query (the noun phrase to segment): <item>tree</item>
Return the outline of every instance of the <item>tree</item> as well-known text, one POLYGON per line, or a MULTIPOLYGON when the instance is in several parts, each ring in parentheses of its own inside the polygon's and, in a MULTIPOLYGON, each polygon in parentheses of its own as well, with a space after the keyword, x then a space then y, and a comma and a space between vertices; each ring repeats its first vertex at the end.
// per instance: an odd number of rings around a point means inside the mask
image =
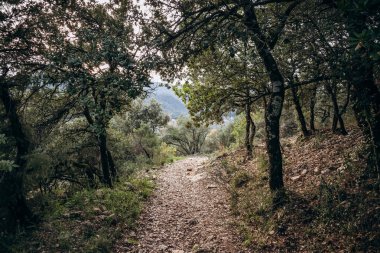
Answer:
POLYGON ((253 142, 256 130, 255 124, 251 115, 254 106, 254 102, 262 98, 265 88, 265 84, 260 80, 265 80, 257 66, 257 62, 251 62, 248 56, 252 52, 248 50, 247 45, 240 47, 235 45, 232 52, 224 48, 209 50, 191 60, 188 65, 189 71, 189 81, 175 88, 176 92, 187 106, 191 114, 196 121, 207 123, 219 123, 223 121, 223 117, 234 111, 239 113, 244 110, 246 125, 246 135, 245 139, 246 155, 248 160, 252 159, 253 154, 253 142), (219 67, 223 65, 223 70, 219 67))
POLYGON ((344 113, 349 102, 350 88, 350 86, 348 86, 347 91, 347 96, 345 104, 341 110, 339 107, 338 100, 337 96, 338 90, 336 85, 332 86, 330 82, 326 82, 325 86, 326 92, 330 95, 333 107, 334 115, 332 125, 332 131, 334 132, 338 132, 338 128, 337 126, 339 122, 340 129, 339 127, 339 132, 344 135, 347 135, 347 133, 342 116, 343 112, 344 113))
MULTIPOLYGON (((379 21, 378 1, 372 1, 339 0, 339 1, 331 0, 320 3, 317 9, 322 10, 316 15, 307 17, 310 28, 314 33, 319 50, 314 50, 315 54, 319 59, 322 66, 328 67, 330 72, 332 72, 336 83, 332 86, 344 84, 350 92, 349 96, 346 101, 350 100, 356 118, 359 126, 367 137, 368 142, 372 148, 373 165, 378 172, 379 165, 379 138, 378 131, 373 131, 373 129, 377 129, 379 125, 378 111, 379 111, 380 92, 375 83, 375 67, 379 60, 378 54, 379 50, 379 46, 377 42, 378 33, 377 28, 379 21), (335 33, 329 33, 330 29, 334 29, 335 33)), ((344 102, 341 112, 336 108, 334 110, 335 118, 333 122, 339 121, 339 114, 344 113, 347 102, 344 102)), ((329 91, 332 101, 334 96, 329 91)), ((335 88, 332 88, 333 93, 335 88)))
POLYGON ((375 83, 374 72, 374 66, 380 61, 379 54, 380 50, 377 39, 379 35, 378 30, 374 29, 379 23, 379 17, 378 2, 374 0, 370 1, 332 1, 327 3, 338 11, 343 16, 347 29, 352 42, 350 49, 350 65, 348 77, 352 84, 353 90, 352 96, 353 104, 353 109, 359 125, 371 144, 372 148, 372 154, 374 167, 376 168, 378 177, 380 177, 380 131, 377 129, 380 129, 380 92, 375 83))
POLYGON ((22 1, 2 1, 0 4, 0 79, 0 99, 4 112, 8 138, 14 140, 14 148, 15 154, 11 159, 14 163, 14 167, 10 170, 0 172, 2 180, 0 182, 0 213, 2 218, 0 222, 1 226, 1 230, 12 230, 16 229, 18 224, 24 225, 33 219, 32 214, 27 205, 25 196, 24 185, 24 179, 27 161, 27 156, 31 148, 31 142, 30 137, 27 132, 19 110, 22 104, 18 101, 27 93, 33 94, 38 91, 38 87, 31 92, 33 77, 39 73, 43 69, 47 68, 48 62, 44 54, 47 50, 45 43, 56 40, 52 34, 56 29, 56 24, 49 22, 52 18, 51 12, 53 4, 49 1, 44 2, 22 1))
POLYGON ((71 15, 64 23, 69 29, 70 37, 66 38, 64 50, 62 53, 65 60, 57 63, 61 68, 67 83, 66 89, 69 94, 74 94, 78 98, 84 115, 98 143, 104 182, 111 188, 117 174, 117 170, 110 151, 107 146, 107 128, 109 121, 115 112, 119 111, 130 103, 130 100, 135 98, 144 93, 144 87, 150 86, 148 65, 143 58, 139 58, 137 54, 139 47, 133 27, 133 22, 140 15, 131 0, 117 3, 111 2, 105 5, 83 1, 78 1, 67 7, 71 15))
POLYGON ((156 100, 152 99, 147 103, 143 100, 138 100, 134 101, 128 109, 125 114, 125 118, 126 122, 122 123, 125 125, 121 128, 128 134, 131 133, 135 129, 142 127, 145 123, 149 128, 151 132, 156 133, 159 129, 163 127, 170 121, 170 117, 166 114, 164 112, 160 104, 156 100))
POLYGON ((192 155, 196 154, 200 152, 207 136, 208 132, 208 128, 202 127, 197 126, 193 121, 188 118, 181 117, 177 119, 177 126, 170 126, 166 129, 166 133, 164 134, 163 141, 167 143, 176 147, 179 153, 183 155, 192 155))
POLYGON ((152 100, 147 104, 142 100, 135 100, 124 114, 116 117, 112 120, 111 128, 122 133, 131 146, 121 155, 125 156, 125 152, 131 154, 131 158, 135 159, 137 155, 143 154, 148 160, 152 161, 154 157, 154 153, 161 141, 159 137, 159 130, 166 126, 170 119, 170 117, 164 113, 158 101, 152 100))
MULTIPOLYGON (((97 142, 103 170, 102 181, 112 187, 112 181, 116 176, 116 168, 110 151, 107 146, 107 135, 106 130, 110 118, 129 104, 130 100, 144 93, 144 87, 149 86, 149 64, 138 52, 141 48, 132 23, 140 16, 132 1, 120 1, 103 4, 85 1, 22 1, 2 1, 0 13, 0 93, 1 109, 4 115, 7 138, 14 146, 7 152, 8 160, 13 162, 15 166, 12 170, 1 171, 0 193, 2 197, 0 201, 1 230, 13 230, 20 224, 25 224, 33 218, 26 202, 24 180, 28 175, 27 167, 29 160, 39 156, 38 152, 43 149, 38 145, 44 145, 53 133, 59 133, 56 128, 72 125, 82 127, 83 118, 87 120, 88 128, 72 130, 70 132, 90 132, 97 142)), ((69 171, 76 168, 93 179, 95 165, 86 160, 91 160, 91 156, 81 159, 70 154, 59 162, 50 164, 49 169, 62 175, 57 168, 69 171), (79 160, 72 161, 73 156, 79 160)), ((82 182, 71 177, 70 182, 82 182)), ((79 144, 74 152, 82 150, 79 144)), ((72 151, 66 150, 61 155, 72 151)))
MULTIPOLYGON (((270 189, 274 192, 283 192, 282 158, 279 137, 279 123, 282 110, 285 92, 285 81, 273 51, 283 31, 287 21, 292 12, 300 4, 299 0, 288 3, 280 3, 284 1, 277 1, 275 9, 271 1, 260 1, 254 2, 247 0, 241 1, 216 1, 212 2, 196 1, 191 2, 174 1, 162 2, 149 1, 154 10, 154 25, 157 29, 158 39, 161 43, 164 56, 172 58, 172 61, 186 61, 190 55, 194 55, 209 47, 215 46, 220 42, 232 41, 236 38, 244 37, 253 42, 271 85, 269 98, 267 100, 266 113, 267 151, 269 158, 269 181, 270 189), (170 10, 171 14, 165 13, 170 10)), ((275 202, 282 198, 274 198, 275 202)))

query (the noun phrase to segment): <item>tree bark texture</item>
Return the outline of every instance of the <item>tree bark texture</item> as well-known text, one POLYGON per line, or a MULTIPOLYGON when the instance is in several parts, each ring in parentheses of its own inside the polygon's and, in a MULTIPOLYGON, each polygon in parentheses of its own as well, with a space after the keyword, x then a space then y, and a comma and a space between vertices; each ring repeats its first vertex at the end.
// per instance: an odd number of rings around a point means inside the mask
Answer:
POLYGON ((98 135, 98 142, 100 154, 102 171, 103 173, 103 183, 111 187, 113 186, 112 178, 111 178, 109 162, 107 151, 107 141, 105 132, 98 135))
POLYGON ((311 91, 311 97, 309 106, 310 112, 310 129, 313 133, 314 132, 316 131, 315 124, 315 113, 316 99, 317 89, 315 86, 311 91))
POLYGON ((301 130, 304 137, 306 137, 310 135, 310 133, 308 129, 307 128, 306 120, 305 119, 300 102, 297 92, 297 88, 295 87, 294 86, 292 82, 290 82, 293 102, 294 103, 298 118, 301 130))
POLYGON ((251 160, 253 157, 253 150, 251 138, 251 130, 252 126, 251 125, 252 121, 251 116, 251 107, 249 99, 247 100, 245 107, 245 118, 246 123, 245 140, 246 154, 246 158, 247 160, 251 160))
POLYGON ((263 61, 265 68, 269 76, 272 86, 272 90, 266 109, 266 142, 269 165, 269 185, 272 192, 282 191, 284 186, 283 180, 282 157, 280 145, 279 126, 284 99, 285 90, 284 89, 284 79, 273 56, 264 36, 259 26, 256 15, 255 10, 250 1, 245 1, 244 14, 245 12, 245 24, 247 28, 252 35, 251 37, 260 56, 263 61))
POLYGON ((330 84, 326 84, 326 88, 330 96, 332 102, 334 114, 332 122, 332 131, 334 132, 338 132, 338 130, 341 134, 346 135, 348 134, 345 127, 341 112, 340 113, 339 105, 337 100, 336 91, 335 92, 330 84), (338 122, 339 124, 339 131, 338 128, 338 122))
POLYGON ((27 157, 30 147, 30 143, 24 131, 21 121, 17 112, 16 103, 12 97, 8 85, 4 82, 0 82, 0 98, 3 104, 6 114, 7 119, 9 124, 12 136, 15 140, 16 144, 16 153, 15 164, 18 166, 9 172, 4 172, 2 180, 0 180, 0 230, 13 232, 17 229, 18 225, 24 225, 32 221, 33 217, 32 213, 28 207, 24 190, 24 178, 25 168, 27 161, 26 155, 27 157))

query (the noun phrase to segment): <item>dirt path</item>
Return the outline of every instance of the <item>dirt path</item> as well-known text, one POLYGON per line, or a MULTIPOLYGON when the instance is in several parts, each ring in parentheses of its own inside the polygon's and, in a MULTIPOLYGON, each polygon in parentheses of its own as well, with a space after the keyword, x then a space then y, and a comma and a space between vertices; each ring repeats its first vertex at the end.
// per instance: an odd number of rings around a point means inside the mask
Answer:
POLYGON ((204 165, 208 162, 206 157, 191 157, 167 166, 161 170, 157 179, 157 189, 154 195, 144 211, 140 221, 137 233, 132 235, 137 239, 138 243, 130 248, 118 249, 118 252, 139 252, 137 253, 160 252, 186 253, 195 252, 214 252, 233 253, 244 252, 239 246, 239 241, 231 226, 232 220, 229 210, 227 195, 224 189, 216 184, 208 174, 204 165))

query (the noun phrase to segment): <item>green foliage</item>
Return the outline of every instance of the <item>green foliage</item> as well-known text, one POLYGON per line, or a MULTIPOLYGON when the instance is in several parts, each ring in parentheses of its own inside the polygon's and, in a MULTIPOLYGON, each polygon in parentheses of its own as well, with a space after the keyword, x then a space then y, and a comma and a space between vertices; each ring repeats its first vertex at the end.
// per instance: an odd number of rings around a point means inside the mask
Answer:
POLYGON ((14 163, 13 161, 5 160, 0 160, 0 171, 2 172, 4 171, 9 172, 13 170, 13 169, 17 167, 14 163))
MULTIPOLYGON (((223 117, 233 112, 238 112, 243 111, 247 103, 251 106, 259 94, 262 88, 265 78, 259 73, 256 58, 248 57, 249 54, 253 53, 254 49, 249 47, 245 44, 234 44, 234 50, 238 51, 232 59, 225 51, 230 51, 231 47, 226 47, 226 45, 220 45, 217 49, 204 51, 203 53, 192 58, 189 62, 189 74, 188 72, 189 81, 175 87, 176 92, 186 105, 195 121, 206 123, 219 123, 223 121, 223 117), (225 67, 221 70, 220 65, 225 67)), ((256 109, 260 104, 255 104, 256 109)))
POLYGON ((163 137, 163 141, 170 145, 174 146, 180 154, 185 155, 191 155, 196 154, 202 151, 202 148, 205 143, 206 138, 208 134, 209 130, 207 127, 200 126, 189 118, 183 117, 179 117, 176 122, 177 126, 168 126, 163 137))
MULTIPOLYGON (((174 161, 177 154, 193 154, 237 147, 244 145, 245 127, 244 108, 250 108, 258 128, 258 137, 265 137, 262 107, 267 108, 267 122, 280 111, 285 99, 285 109, 282 114, 281 137, 294 135, 296 128, 294 114, 289 103, 289 93, 284 97, 277 94, 277 84, 288 86, 290 82, 299 83, 295 95, 300 97, 302 109, 310 107, 306 117, 311 116, 310 97, 317 100, 315 112, 319 127, 326 127, 334 116, 346 115, 351 121, 354 117, 347 107, 353 104, 356 117, 366 114, 360 125, 376 133, 378 122, 378 90, 375 82, 379 77, 379 0, 297 1, 283 1, 274 4, 270 1, 167 1, 145 0, 151 5, 152 15, 145 15, 133 0, 111 0, 106 3, 85 0, 69 1, 47 1, 7 0, 0 3, 0 193, 12 189, 9 202, 0 206, 0 215, 28 206, 21 200, 26 199, 41 217, 59 230, 47 240, 54 243, 39 251, 55 252, 59 251, 108 252, 119 233, 119 224, 133 225, 139 213, 142 201, 150 194, 152 186, 148 181, 133 179, 140 170, 174 161), (183 73, 187 74, 186 81, 175 88, 176 92, 187 105, 193 119, 179 118, 176 124, 163 129, 169 121, 157 102, 152 101, 148 104, 136 98, 144 97, 151 84, 150 75, 153 69, 171 80, 183 73), (112 189, 98 188, 106 175, 100 170, 115 163, 122 181, 112 189), (199 123, 223 122, 223 117, 233 112, 238 115, 232 125, 210 131, 199 123), (170 13, 172 7, 178 11, 178 16, 170 13), (305 84, 312 84, 314 88, 310 92, 305 84), (177 69, 187 66, 183 72, 177 69), (363 87, 370 83, 374 86, 363 87)), ((267 181, 267 169, 273 164, 261 152, 256 159, 257 170, 254 176, 226 164, 226 173, 232 176, 231 185, 234 204, 237 212, 247 207, 247 213, 242 214, 248 223, 256 223, 263 232, 269 233, 287 210, 281 209, 275 213, 278 217, 268 215, 271 195, 263 183, 267 181)), ((372 191, 349 201, 345 187, 323 182, 316 197, 319 218, 329 226, 336 225, 329 221, 344 220, 349 208, 354 207, 364 216, 365 212, 359 197, 376 195, 372 191)), ((346 220, 352 227, 369 226, 366 222, 353 216, 346 220)), ((278 126, 277 119, 267 126, 268 138, 272 138, 278 126)), ((321 147, 322 135, 317 134, 309 147, 321 147)), ((247 244, 256 240, 264 247, 267 241, 247 235, 247 244)), ((29 217, 13 217, 15 226, 29 217)), ((274 152, 268 156, 281 159, 281 152, 274 152)), ((377 157, 378 151, 369 150, 372 157, 377 157)), ((245 235, 249 234, 248 225, 243 225, 245 235)), ((378 141, 373 138, 373 147, 378 147, 378 141)), ((376 189, 378 183, 367 186, 376 189)), ((268 171, 282 172, 282 168, 268 171)), ((18 213, 28 213, 26 208, 18 213)), ((363 177, 356 174, 352 178, 363 177)))
POLYGON ((245 121, 244 114, 242 113, 238 115, 237 115, 233 123, 233 127, 232 134, 234 138, 236 141, 235 143, 237 147, 241 147, 244 145, 245 139, 245 121))
POLYGON ((119 115, 113 118, 109 127, 110 141, 110 145, 113 152, 121 167, 128 171, 127 174, 131 173, 134 168, 140 168, 150 164, 150 165, 160 165, 166 162, 171 156, 172 151, 163 146, 160 136, 160 132, 164 126, 165 127, 169 120, 169 118, 162 110, 159 104, 153 100, 146 104, 141 100, 135 100, 125 114, 119 115))
POLYGON ((4 134, 0 134, 0 145, 7 143, 6 142, 6 138, 4 134))
POLYGON ((163 165, 167 163, 171 163, 177 160, 177 154, 176 156, 177 151, 175 147, 171 146, 164 142, 162 142, 159 147, 155 152, 154 158, 153 161, 154 164, 163 165))
POLYGON ((231 146, 232 144, 236 142, 236 140, 232 133, 233 129, 233 125, 234 124, 230 123, 219 129, 218 133, 217 138, 218 141, 221 146, 227 148, 231 146))
POLYGON ((37 152, 28 156, 28 162, 26 167, 28 171, 28 177, 26 178, 25 185, 26 183, 28 189, 34 189, 41 185, 42 184, 51 177, 54 176, 53 169, 52 171, 53 158, 52 156, 45 153, 37 153, 37 152))
POLYGON ((147 198, 150 194, 153 188, 153 184, 147 180, 133 179, 132 181, 121 183, 113 189, 106 188, 102 188, 94 190, 85 190, 75 193, 68 201, 64 203, 64 206, 68 212, 75 210, 83 212, 84 218, 90 218, 95 216, 101 212, 97 209, 103 209, 103 212, 110 212, 110 216, 106 220, 106 222, 112 222, 114 218, 119 222, 123 222, 129 226, 132 226, 138 217, 141 206, 141 201, 147 198))
MULTIPOLYGON (((3 159, 4 158, 2 154, 0 154, 0 172, 9 172, 13 170, 13 169, 17 167, 17 166, 13 161, 9 160, 3 159)), ((6 136, 4 134, 0 134, 0 145, 6 144, 6 136)))
POLYGON ((169 122, 170 118, 167 114, 164 113, 162 108, 156 100, 153 99, 148 102, 150 103, 145 103, 144 101, 140 100, 135 101, 128 110, 126 114, 127 123, 130 128, 134 129, 138 129, 144 124, 148 126, 152 132, 156 132, 163 127, 169 122))
POLYGON ((379 28, 374 27, 372 19, 376 19, 378 14, 376 10, 379 4, 379 0, 368 0, 364 1, 346 0, 341 0, 337 2, 338 4, 338 8, 343 14, 348 16, 347 18, 352 20, 351 27, 348 28, 356 31, 351 33, 350 42, 351 47, 356 51, 364 49, 369 56, 370 60, 378 63, 380 59, 380 46, 378 40, 380 33, 379 28), (366 25, 366 27, 362 27, 362 31, 357 29, 357 24, 355 24, 356 19, 362 19, 363 13, 370 21, 366 25))
POLYGON ((134 227, 141 210, 143 202, 149 197, 152 192, 154 187, 154 183, 146 179, 132 178, 128 180, 123 179, 121 182, 115 185, 114 189, 107 188, 91 189, 93 190, 86 189, 76 192, 71 196, 57 199, 54 195, 49 196, 45 195, 44 202, 47 202, 46 208, 39 213, 44 223, 54 227, 54 230, 48 233, 44 228, 38 230, 24 238, 21 234, 20 236, 10 248, 10 252, 21 252, 25 249, 37 250, 37 246, 49 252, 56 251, 97 252, 110 252, 115 242, 126 230, 134 227), (45 240, 39 240, 42 236, 45 240))
POLYGON ((235 137, 232 133, 233 129, 233 123, 229 123, 226 125, 224 125, 218 128, 212 129, 210 131, 206 138, 205 143, 203 150, 206 153, 211 153, 216 151, 220 151, 222 152, 231 148, 235 143, 236 142, 235 137))

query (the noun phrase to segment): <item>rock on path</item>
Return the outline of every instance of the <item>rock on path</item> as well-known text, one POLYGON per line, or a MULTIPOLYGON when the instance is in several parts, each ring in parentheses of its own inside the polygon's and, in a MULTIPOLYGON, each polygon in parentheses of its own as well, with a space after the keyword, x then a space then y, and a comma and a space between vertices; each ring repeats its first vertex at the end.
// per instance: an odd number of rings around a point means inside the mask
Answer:
MULTIPOLYGON (((204 166, 207 161, 206 157, 191 157, 167 166, 161 170, 157 179, 157 188, 155 193, 151 200, 147 205, 141 217, 137 231, 134 237, 138 243, 128 248, 120 246, 116 252, 154 253, 163 252, 183 253, 198 252, 216 252, 231 253, 246 252, 239 247, 241 245, 236 234, 231 226, 232 218, 229 209, 227 194, 224 189, 218 186, 209 176, 204 166)), ((128 241, 128 236, 123 241, 128 241)))

